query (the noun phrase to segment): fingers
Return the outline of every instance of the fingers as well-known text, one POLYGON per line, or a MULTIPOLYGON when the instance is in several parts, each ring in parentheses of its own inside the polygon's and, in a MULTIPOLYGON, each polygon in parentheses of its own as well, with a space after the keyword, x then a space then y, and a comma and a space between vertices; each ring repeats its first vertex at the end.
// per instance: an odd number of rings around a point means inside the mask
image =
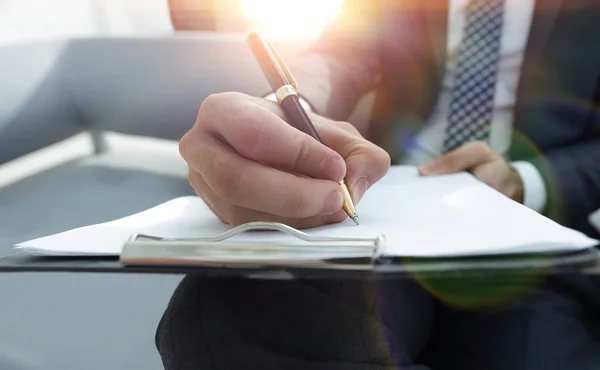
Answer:
POLYGON ((232 147, 242 156, 253 161, 265 163, 275 167, 314 178, 338 181, 345 177, 346 167, 343 158, 336 152, 309 136, 294 128, 282 119, 283 113, 277 104, 246 96, 242 94, 228 93, 211 96, 206 99, 201 108, 199 129, 215 134, 232 147))
POLYGON ((339 184, 340 179, 345 179, 355 202, 359 201, 367 189, 385 175, 390 165, 390 157, 385 151, 364 139, 353 126, 347 123, 333 121, 315 115, 311 117, 324 143, 320 143, 284 121, 282 112, 277 104, 236 93, 228 93, 211 96, 203 102, 195 127, 180 140, 180 153, 190 166, 190 183, 215 214, 225 223, 236 224, 258 220, 282 222, 299 227, 310 227, 343 220, 347 217, 342 210, 343 197, 339 184))
POLYGON ((524 198, 524 184, 517 170, 502 159, 496 159, 498 160, 488 162, 475 168, 471 172, 475 177, 489 186, 521 204, 524 198))
POLYGON ((298 219, 279 217, 275 215, 263 212, 256 211, 239 207, 225 201, 214 193, 198 172, 190 172, 189 179, 190 183, 198 195, 200 195, 211 210, 223 222, 235 226, 254 221, 277 222, 298 228, 310 228, 326 224, 342 222, 348 216, 341 210, 333 214, 298 219))
POLYGON ((180 151, 193 170, 199 174, 214 193, 220 198, 235 206, 271 214, 278 217, 291 218, 305 218, 334 213, 342 209, 343 197, 338 183, 328 180, 313 179, 297 176, 251 160, 242 156, 230 147, 211 136, 198 137, 194 131, 190 131, 180 142, 180 151))
POLYGON ((325 124, 329 124, 332 128, 328 130, 321 130, 322 140, 330 147, 341 155, 345 159, 346 165, 346 175, 345 180, 350 190, 354 202, 358 203, 368 188, 379 180, 386 174, 389 169, 391 160, 389 155, 386 151, 372 143, 364 139, 351 124, 344 122, 335 122, 335 126, 330 122, 321 122, 325 119, 319 117, 314 120, 319 127, 325 124))
POLYGON ((198 196, 200 196, 211 211, 218 217, 220 221, 224 223, 228 223, 228 219, 225 210, 223 206, 225 204, 223 200, 218 197, 210 188, 199 173, 190 168, 188 179, 190 184, 198 196))
POLYGON ((425 176, 432 175, 438 175, 454 173, 469 170, 484 163, 497 159, 497 156, 486 143, 479 141, 468 143, 461 147, 451 152, 436 158, 419 167, 420 174, 425 176))

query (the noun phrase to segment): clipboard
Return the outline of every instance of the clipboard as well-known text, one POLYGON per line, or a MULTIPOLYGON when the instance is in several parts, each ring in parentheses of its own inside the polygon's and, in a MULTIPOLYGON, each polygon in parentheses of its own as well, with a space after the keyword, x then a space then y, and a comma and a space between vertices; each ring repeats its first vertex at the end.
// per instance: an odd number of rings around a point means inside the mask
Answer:
POLYGON ((365 271, 372 270, 385 251, 385 239, 383 235, 371 238, 358 238, 313 236, 284 224, 268 222, 250 222, 230 229, 218 235, 193 238, 166 238, 135 233, 125 244, 118 260, 124 265, 181 265, 214 266, 225 268, 243 268, 270 267, 303 268, 365 271), (288 242, 267 242, 261 241, 239 242, 230 240, 241 234, 262 231, 277 231, 290 237, 288 242))
POLYGON ((75 256, 35 256, 20 252, 0 259, 0 272, 56 272, 170 274, 200 274, 210 277, 240 277, 266 279, 295 279, 299 278, 334 279, 391 279, 412 278, 416 275, 431 278, 453 278, 498 275, 504 276, 600 273, 600 253, 595 247, 571 252, 480 256, 427 258, 385 257, 386 238, 382 235, 371 238, 317 237, 280 223, 254 222, 235 227, 221 234, 196 238, 166 238, 143 234, 134 234, 124 244, 121 255, 113 257, 75 256), (235 237, 243 232, 279 231, 289 236, 285 242, 235 241, 235 237))

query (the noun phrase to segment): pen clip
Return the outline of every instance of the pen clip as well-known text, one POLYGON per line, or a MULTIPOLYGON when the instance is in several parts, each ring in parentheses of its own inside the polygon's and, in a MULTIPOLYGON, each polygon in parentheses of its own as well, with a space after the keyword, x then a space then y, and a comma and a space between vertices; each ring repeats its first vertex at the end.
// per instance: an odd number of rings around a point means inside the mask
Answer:
POLYGON ((271 42, 265 39, 265 43, 267 44, 270 49, 271 52, 280 68, 283 72, 291 86, 295 87, 293 88, 298 90, 298 86, 297 82, 291 73, 291 72, 281 56, 274 47, 271 43, 271 42))

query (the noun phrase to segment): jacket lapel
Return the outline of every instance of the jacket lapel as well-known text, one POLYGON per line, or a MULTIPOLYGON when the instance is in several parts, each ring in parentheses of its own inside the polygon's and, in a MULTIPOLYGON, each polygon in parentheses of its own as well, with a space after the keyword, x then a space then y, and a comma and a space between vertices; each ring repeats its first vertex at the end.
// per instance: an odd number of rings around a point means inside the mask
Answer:
POLYGON ((535 9, 524 59, 526 65, 534 69, 538 62, 551 34, 562 4, 564 0, 536 0, 535 9))
POLYGON ((540 78, 544 79, 544 69, 541 63, 541 59, 551 37, 558 15, 565 0, 536 0, 535 9, 530 30, 529 36, 521 69, 521 75, 517 95, 517 105, 515 112, 514 124, 516 129, 522 132, 525 136, 529 136, 529 132, 531 127, 527 127, 527 122, 535 122, 539 119, 535 117, 530 117, 532 110, 528 108, 536 97, 536 88, 539 84, 540 78))

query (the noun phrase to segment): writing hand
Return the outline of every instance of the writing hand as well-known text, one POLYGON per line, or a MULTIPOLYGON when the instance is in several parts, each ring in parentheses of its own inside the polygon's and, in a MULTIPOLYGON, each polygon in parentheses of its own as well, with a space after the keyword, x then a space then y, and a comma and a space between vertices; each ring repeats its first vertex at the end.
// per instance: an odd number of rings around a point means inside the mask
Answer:
POLYGON ((418 168, 421 175, 426 176, 446 174, 464 171, 470 172, 477 178, 488 185, 504 194, 512 199, 522 203, 524 195, 524 187, 522 179, 516 170, 512 167, 499 155, 492 150, 488 144, 479 141, 469 143, 451 152, 436 158, 418 168))
POLYGON ((180 153, 189 165, 189 181, 196 192, 223 222, 236 225, 252 221, 268 221, 281 222, 294 227, 305 228, 344 220, 347 216, 342 209, 343 198, 340 190, 339 181, 345 178, 355 203, 359 202, 366 190, 385 175, 390 165, 389 155, 383 150, 363 138, 350 123, 333 121, 317 115, 310 114, 314 125, 325 145, 284 122, 284 115, 278 104, 239 93, 224 93, 210 96, 201 105, 195 125, 180 141, 180 153))

